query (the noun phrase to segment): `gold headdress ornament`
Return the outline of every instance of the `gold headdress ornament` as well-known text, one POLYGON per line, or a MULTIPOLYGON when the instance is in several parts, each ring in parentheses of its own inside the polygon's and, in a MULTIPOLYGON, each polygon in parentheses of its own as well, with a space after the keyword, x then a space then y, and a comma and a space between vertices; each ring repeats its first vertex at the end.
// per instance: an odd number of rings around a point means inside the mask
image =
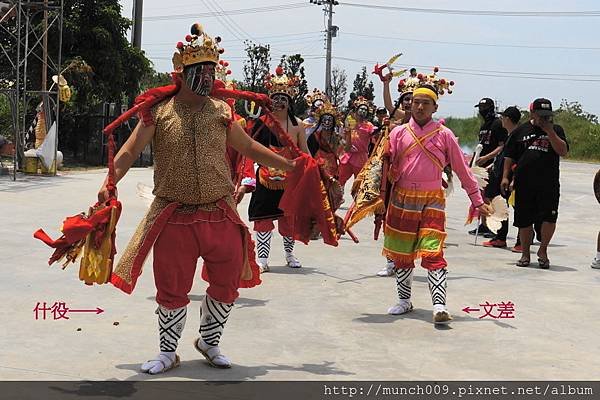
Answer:
POLYGON ((399 92, 401 96, 407 93, 411 93, 416 89, 418 88, 421 83, 421 81, 416 77, 410 77, 406 79, 401 79, 398 84, 398 92, 399 92))
POLYGON ((323 105, 316 110, 314 114, 315 120, 319 121, 323 115, 332 115, 335 119, 336 125, 343 125, 343 115, 339 112, 335 106, 333 106, 326 98, 323 105))
POLYGON ((235 84, 227 78, 233 73, 229 68, 229 62, 220 59, 215 69, 215 77, 224 83, 226 89, 235 89, 235 84))
POLYGON ((329 102, 329 99, 327 95, 319 90, 320 89, 314 88, 313 91, 305 96, 305 100, 308 106, 312 107, 315 102, 320 100, 324 103, 329 102))
POLYGON ((360 106, 365 105, 369 108, 369 113, 373 113, 374 109, 374 107, 373 103, 369 100, 362 96, 360 96, 354 100, 352 104, 354 110, 357 110, 360 106))
POLYGON ((265 86, 268 90, 269 96, 276 94, 284 94, 292 98, 298 95, 299 90, 300 80, 297 76, 289 76, 285 74, 283 68, 280 66, 278 66, 275 71, 275 75, 270 74, 266 76, 265 82, 265 86))
POLYGON ((222 39, 219 37, 212 38, 205 33, 201 24, 195 23, 191 28, 191 34, 186 35, 185 39, 187 44, 179 41, 175 47, 179 50, 174 53, 172 60, 175 71, 180 72, 187 66, 205 62, 211 62, 217 64, 219 60, 219 55, 225 51, 218 46, 222 39))
POLYGON ((452 92, 450 87, 454 85, 454 81, 449 81, 443 78, 439 78, 436 74, 439 70, 439 67, 434 67, 432 74, 426 75, 422 74, 418 74, 417 77, 419 79, 420 83, 419 87, 413 91, 413 95, 420 94, 425 94, 431 97, 437 102, 438 98, 446 93, 451 94, 452 92), (433 91, 427 87, 432 87, 436 91, 433 91))

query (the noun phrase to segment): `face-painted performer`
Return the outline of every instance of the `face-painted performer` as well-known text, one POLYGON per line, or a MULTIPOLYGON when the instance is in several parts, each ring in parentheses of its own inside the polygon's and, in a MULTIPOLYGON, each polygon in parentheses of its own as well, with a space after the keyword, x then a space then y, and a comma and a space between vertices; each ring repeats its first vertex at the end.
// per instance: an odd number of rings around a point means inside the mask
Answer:
POLYGON ((343 187, 349 178, 353 176, 356 178, 368 158, 368 149, 371 137, 376 128, 369 120, 373 111, 373 106, 371 102, 360 95, 353 103, 353 114, 356 124, 347 134, 345 152, 340 159, 340 168, 339 177, 340 183, 343 187))
POLYGON ((314 156, 323 167, 327 175, 339 180, 339 157, 343 151, 343 126, 342 119, 343 117, 331 103, 325 102, 315 113, 315 118, 317 121, 313 135, 318 146, 314 156))
MULTIPOLYGON (((219 46, 220 39, 208 36, 197 23, 186 37, 186 44, 179 42, 173 60, 175 85, 152 89, 138 98, 141 121, 115 158, 115 180, 120 181, 146 145, 152 142, 154 150, 154 200, 113 272, 111 283, 128 293, 132 293, 144 262, 152 246, 159 332, 160 354, 142 365, 142 372, 157 374, 178 366, 180 361, 176 351, 186 320, 189 291, 192 287, 198 257, 204 260, 202 275, 209 285, 200 307, 199 337, 193 344, 214 368, 229 368, 232 364, 221 352, 218 345, 240 287, 250 287, 260 284, 258 267, 254 261, 254 247, 249 233, 238 215, 233 197, 234 187, 227 158, 223 157, 228 146, 264 165, 283 170, 292 170, 294 163, 273 153, 250 138, 232 116, 230 106, 222 100, 209 96, 215 82, 215 69, 222 51, 219 46)), ((108 192, 106 182, 99 192, 99 201, 105 201, 108 192)))
POLYGON ((450 129, 431 119, 438 107, 438 97, 446 92, 453 83, 437 77, 435 73, 425 76, 421 75, 421 86, 414 90, 411 111, 412 116, 408 123, 397 127, 390 133, 391 166, 389 176, 392 182, 391 199, 387 208, 383 254, 394 262, 396 270, 396 279, 399 302, 387 310, 390 315, 402 314, 412 310, 411 293, 414 259, 421 258, 421 266, 428 270, 428 280, 433 306, 433 323, 447 323, 452 319, 446 307, 446 297, 447 263, 443 255, 443 244, 446 237, 445 228, 445 198, 442 186, 442 170, 449 164, 458 176, 474 207, 484 214, 490 209, 484 204, 477 182, 466 163, 456 138, 450 129))
MULTIPOLYGON (((244 156, 234 148, 228 145, 226 154, 230 167, 232 180, 235 186, 235 190, 234 199, 238 205, 241 201, 246 193, 250 193, 255 190, 256 182, 253 161, 244 156)), ((235 82, 231 81, 228 77, 233 73, 229 68, 229 62, 220 59, 215 70, 216 79, 222 83, 226 89, 232 90, 236 90, 235 82)), ((246 119, 235 112, 235 98, 220 98, 228 103, 233 113, 234 120, 244 129, 246 129, 246 119)))
MULTIPOLYGON (((391 130, 397 126, 407 123, 411 119, 411 114, 413 91, 420 86, 421 80, 413 67, 410 77, 401 79, 398 83, 397 89, 400 95, 395 104, 392 104, 389 86, 392 79, 391 73, 384 77, 384 91, 383 93, 384 101, 389 110, 391 115, 389 129, 391 130)), ((381 270, 377 272, 377 276, 384 277, 395 275, 395 266, 392 260, 388 257, 386 264, 381 270)))
POLYGON ((315 88, 313 91, 305 96, 305 100, 309 108, 308 117, 303 122, 307 140, 307 145, 311 155, 314 156, 319 148, 316 138, 312 136, 319 121, 315 114, 319 108, 323 106, 326 102, 329 103, 329 100, 326 94, 315 88))
MULTIPOLYGON (((257 253, 257 263, 262 272, 269 272, 268 261, 273 230, 275 229, 273 221, 277 220, 279 233, 283 236, 284 251, 287 266, 293 268, 301 268, 301 263, 293 254, 295 242, 294 237, 294 215, 285 215, 279 206, 286 184, 286 174, 283 169, 271 168, 258 162, 259 166, 256 172, 256 189, 252 194, 248 210, 250 221, 254 222, 254 229, 256 233, 257 253)), ((293 113, 293 99, 298 93, 299 77, 286 75, 282 67, 278 67, 275 74, 269 76, 265 85, 269 91, 273 107, 273 113, 281 126, 288 134, 302 152, 308 153, 305 131, 302 122, 293 113)), ((250 134, 256 140, 276 153, 284 157, 291 158, 291 151, 281 140, 263 116, 253 126, 250 134)))
POLYGON ((411 116, 412 92, 419 86, 420 81, 416 75, 401 79, 398 84, 398 92, 401 94, 394 104, 391 97, 390 84, 393 78, 391 73, 390 73, 383 77, 383 93, 384 103, 386 108, 390 114, 390 129, 398 125, 408 122, 411 116))

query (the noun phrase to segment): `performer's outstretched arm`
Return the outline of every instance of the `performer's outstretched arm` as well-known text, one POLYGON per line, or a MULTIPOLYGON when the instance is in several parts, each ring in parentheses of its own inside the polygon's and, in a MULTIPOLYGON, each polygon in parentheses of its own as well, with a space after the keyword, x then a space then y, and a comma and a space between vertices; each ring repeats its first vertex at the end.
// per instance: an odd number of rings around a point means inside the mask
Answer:
POLYGON ((390 84, 393 77, 391 73, 389 73, 384 77, 383 84, 383 96, 385 108, 387 109, 390 116, 390 119, 395 120, 402 120, 404 117, 404 111, 400 107, 396 108, 393 103, 390 90, 390 84))
POLYGON ((311 154, 308 148, 307 142, 307 138, 305 132, 305 127, 303 122, 299 119, 297 119, 298 123, 298 127, 296 127, 297 139, 298 146, 302 152, 303 152, 310 155, 311 154))
POLYGON ((289 171, 293 170, 295 166, 295 162, 280 156, 249 137, 237 122, 233 122, 227 132, 227 144, 231 146, 236 150, 245 156, 253 160, 259 164, 289 171))
POLYGON ((393 74, 389 73, 384 77, 383 84, 383 95, 384 103, 385 107, 390 115, 394 112, 394 107, 390 91, 390 84, 392 79, 392 75, 393 74))
MULTIPOLYGON (((132 133, 116 155, 114 160, 115 170, 115 184, 119 182, 137 159, 146 146, 151 142, 155 132, 155 125, 144 126, 140 120, 132 133)), ((98 199, 101 203, 108 199, 108 194, 106 187, 108 176, 104 182, 98 194, 98 199)))

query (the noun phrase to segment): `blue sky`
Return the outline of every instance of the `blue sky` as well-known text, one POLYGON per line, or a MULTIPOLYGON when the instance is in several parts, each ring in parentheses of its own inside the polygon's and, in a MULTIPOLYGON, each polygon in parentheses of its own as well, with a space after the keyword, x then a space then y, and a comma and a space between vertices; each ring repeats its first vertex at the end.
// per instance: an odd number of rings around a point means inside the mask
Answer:
MULTIPOLYGON (((597 40, 600 17, 520 17, 474 16, 422 13, 362 8, 341 4, 335 8, 334 24, 339 26, 339 36, 333 41, 333 64, 347 71, 350 88, 357 71, 365 64, 370 72, 376 61, 383 62, 398 51, 404 54, 396 64, 401 67, 419 66, 420 71, 428 72, 435 65, 441 67, 440 76, 456 81, 454 93, 440 101, 438 116, 472 116, 474 111, 473 105, 482 97, 490 97, 497 100, 500 106, 517 105, 524 109, 535 97, 548 97, 557 107, 563 98, 581 103, 586 111, 600 115, 600 44, 597 40)), ((174 45, 187 34, 192 23, 198 20, 210 35, 222 37, 226 52, 223 57, 230 61, 234 79, 241 79, 244 53, 242 39, 248 38, 272 46, 272 70, 282 54, 293 54, 299 52, 304 55, 309 87, 324 88, 325 53, 323 37, 324 19, 321 7, 309 4, 309 0, 178 0, 176 8, 163 0, 144 0, 144 15, 142 47, 158 71, 170 71, 174 45), (214 17, 152 19, 151 17, 211 12, 218 9, 233 10, 306 2, 306 7, 273 12, 214 17)), ((504 0, 500 2, 461 0, 415 0, 348 0, 349 3, 460 10, 537 11, 598 11, 600 6, 597 1, 524 1, 504 0)), ((382 104, 381 87, 378 77, 371 75, 376 87, 376 104, 382 104)), ((122 0, 123 14, 131 18, 132 0, 122 0)))

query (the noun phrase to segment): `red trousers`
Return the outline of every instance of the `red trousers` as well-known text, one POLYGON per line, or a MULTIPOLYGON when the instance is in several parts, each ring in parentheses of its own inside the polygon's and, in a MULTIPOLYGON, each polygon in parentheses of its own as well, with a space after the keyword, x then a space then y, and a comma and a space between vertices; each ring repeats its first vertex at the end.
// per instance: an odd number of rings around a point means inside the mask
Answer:
MULTIPOLYGON (((278 223, 278 232, 282 236, 294 237, 294 219, 291 217, 282 216, 277 219, 278 223)), ((260 220, 254 222, 254 232, 269 232, 275 230, 274 221, 272 220, 260 220)))
POLYGON ((228 219, 224 211, 220 209, 213 211, 200 210, 192 214, 188 214, 175 212, 171 217, 156 240, 153 253, 153 264, 155 283, 157 289, 156 302, 167 309, 181 308, 189 303, 188 294, 192 287, 198 258, 202 256, 207 274, 209 286, 206 292, 212 298, 223 303, 233 303, 239 295, 238 291, 244 258, 243 236, 239 225, 228 219))
POLYGON ((344 164, 340 164, 339 169, 339 182, 343 188, 345 184, 353 175, 355 179, 361 170, 363 166, 356 166, 349 163, 344 164))

